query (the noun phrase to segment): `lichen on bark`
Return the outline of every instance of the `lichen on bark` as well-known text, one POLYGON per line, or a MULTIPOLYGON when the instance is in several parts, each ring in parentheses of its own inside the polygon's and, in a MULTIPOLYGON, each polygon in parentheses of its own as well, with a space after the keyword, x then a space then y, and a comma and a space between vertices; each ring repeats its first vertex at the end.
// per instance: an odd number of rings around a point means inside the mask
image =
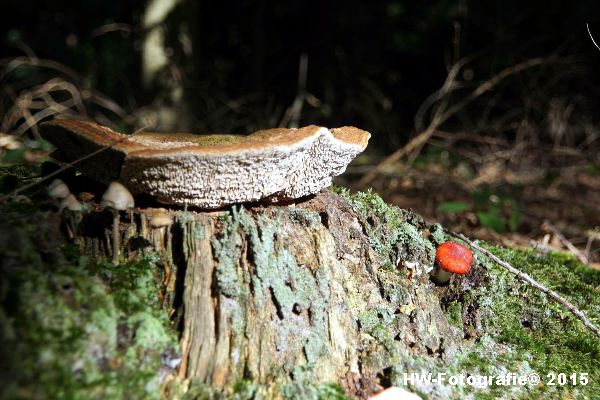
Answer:
MULTIPOLYGON (((404 385, 403 374, 419 371, 474 374, 510 372, 590 372, 589 386, 494 387, 483 390, 465 386, 413 384, 407 387, 430 399, 481 398, 571 395, 591 399, 598 386, 600 348, 594 337, 544 296, 511 277, 481 255, 469 276, 453 278, 447 286, 432 285, 426 271, 432 266, 435 247, 446 239, 442 227, 428 224, 414 212, 387 205, 373 193, 348 194, 327 191, 292 205, 237 206, 218 212, 205 213, 191 210, 169 210, 173 223, 167 228, 151 229, 146 221, 152 210, 136 209, 132 219, 122 214, 123 254, 132 261, 116 266, 103 262, 110 253, 109 220, 91 203, 78 236, 71 242, 59 236, 60 219, 39 193, 34 196, 37 205, 4 204, 0 213, 3 289, 0 293, 3 342, 13 383, 2 387, 6 394, 37 386, 35 394, 48 398, 58 394, 75 397, 132 398, 226 398, 249 399, 290 398, 311 399, 365 397, 387 385, 404 385)), ((491 249, 567 296, 593 319, 600 318, 599 274, 558 253, 540 257, 531 250, 491 249)))

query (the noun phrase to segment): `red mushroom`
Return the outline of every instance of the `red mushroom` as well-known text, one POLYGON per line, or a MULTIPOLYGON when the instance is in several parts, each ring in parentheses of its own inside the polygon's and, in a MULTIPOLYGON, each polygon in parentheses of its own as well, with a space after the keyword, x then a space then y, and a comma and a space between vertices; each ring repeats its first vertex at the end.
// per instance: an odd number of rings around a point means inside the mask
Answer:
POLYGON ((461 244, 456 242, 444 242, 436 249, 435 266, 430 276, 433 281, 437 283, 442 284, 448 281, 453 273, 463 275, 469 272, 473 258, 473 254, 468 248, 461 244))

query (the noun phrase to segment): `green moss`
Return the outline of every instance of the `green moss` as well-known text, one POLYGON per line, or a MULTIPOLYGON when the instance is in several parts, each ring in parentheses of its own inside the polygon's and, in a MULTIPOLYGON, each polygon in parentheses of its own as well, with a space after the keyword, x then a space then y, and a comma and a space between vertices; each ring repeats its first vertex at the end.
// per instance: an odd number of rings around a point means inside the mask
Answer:
MULTIPOLYGON (((10 193, 16 189, 33 182, 38 179, 40 172, 40 166, 36 164, 15 164, 13 165, 0 165, 0 194, 6 194, 10 193)), ((19 194, 24 195, 31 200, 47 201, 46 188, 44 184, 40 184, 33 186, 19 194)))
POLYGON ((440 224, 434 224, 430 229, 431 236, 433 244, 439 245, 444 242, 446 241, 446 236, 445 232, 443 228, 440 224))
POLYGON ((317 386, 318 396, 318 400, 346 400, 349 398, 345 394, 344 390, 339 385, 335 384, 325 384, 317 386))
POLYGON ((446 315, 449 322, 453 325, 457 327, 462 329, 463 325, 462 314, 462 305, 457 302, 453 302, 446 306, 446 315))
MULTIPOLYGON (((481 331, 486 332, 488 340, 481 339, 460 365, 465 369, 489 373, 502 367, 509 371, 522 374, 534 371, 542 377, 542 381, 547 381, 550 373, 589 373, 589 385, 542 385, 528 390, 518 398, 530 398, 534 396, 578 396, 591 399, 598 390, 600 379, 600 340, 569 312, 538 290, 519 280, 480 254, 480 259, 489 276, 490 284, 479 287, 462 305, 464 311, 470 307, 476 307, 482 326, 481 331)), ((556 291, 578 307, 596 324, 600 321, 600 272, 579 264, 575 258, 561 253, 552 253, 547 256, 540 256, 532 250, 515 250, 496 247, 489 247, 493 253, 529 275, 551 289, 556 291)), ((491 392, 499 396, 509 390, 505 387, 493 387, 491 392)), ((446 310, 451 317, 457 313, 454 305, 446 310)))
POLYGON ((349 201, 356 212, 367 217, 375 215, 385 223, 390 231, 397 229, 404 220, 401 215, 401 210, 397 207, 386 204, 378 194, 369 189, 367 192, 359 192, 355 194, 350 194, 349 191, 342 191, 340 194, 349 201))
POLYGON ((304 226, 311 228, 313 228, 317 226, 321 223, 321 219, 318 213, 313 211, 308 211, 304 209, 300 208, 291 208, 288 210, 288 214, 291 220, 304 226))
POLYGON ((258 385, 248 380, 242 380, 235 382, 232 388, 233 395, 231 397, 236 400, 244 400, 248 399, 249 400, 253 399, 257 391, 257 387, 258 385))
POLYGON ((314 383, 300 379, 299 381, 285 385, 282 389, 282 393, 283 398, 292 400, 296 399, 311 400, 349 400, 344 391, 338 384, 327 384, 315 385, 314 383))
POLYGON ((221 292, 226 296, 235 298, 241 295, 240 277, 238 275, 237 267, 241 254, 243 242, 238 230, 240 222, 239 217, 240 212, 234 208, 231 215, 221 217, 220 222, 223 227, 220 237, 213 239, 211 243, 217 261, 216 272, 216 278, 221 292))
POLYGON ((184 213, 179 215, 178 217, 178 221, 182 224, 185 224, 190 222, 194 220, 194 218, 192 214, 188 212, 188 207, 187 202, 184 206, 184 213))
POLYGON ((178 381, 172 381, 169 385, 167 398, 186 400, 224 400, 226 397, 213 387, 197 379, 192 379, 189 383, 189 385, 184 385, 178 381))
POLYGON ((0 220, 0 231, 7 235, 0 242, 2 283, 0 291, 0 319, 3 328, 0 332, 3 348, 0 364, 5 377, 10 377, 0 388, 0 398, 26 398, 101 398, 106 399, 135 398, 160 398, 161 378, 158 373, 163 357, 177 354, 177 337, 170 329, 168 320, 158 301, 161 275, 155 264, 145 259, 119 266, 88 263, 87 259, 79 257, 73 246, 63 244, 51 214, 32 209, 25 214, 12 204, 1 205, 0 220))
POLYGON ((273 394, 271 385, 265 385, 257 384, 249 380, 241 380, 236 382, 228 388, 222 393, 213 387, 199 381, 193 380, 188 388, 184 390, 181 385, 175 383, 170 386, 169 398, 175 398, 185 400, 269 400, 275 397, 280 398, 294 400, 298 399, 307 400, 351 400, 346 396, 342 387, 337 384, 315 384, 309 380, 301 380, 297 382, 289 380, 286 384, 282 385, 281 391, 273 394))
POLYGON ((386 204, 380 196, 370 190, 353 194, 344 189, 338 189, 341 196, 348 200, 354 210, 364 218, 363 224, 371 246, 374 250, 393 264, 397 264, 400 260, 417 261, 424 265, 432 265, 435 253, 435 248, 432 242, 425 237, 423 230, 432 230, 435 234, 432 238, 438 238, 443 234, 440 226, 429 227, 421 217, 408 210, 403 210, 397 207, 386 204))

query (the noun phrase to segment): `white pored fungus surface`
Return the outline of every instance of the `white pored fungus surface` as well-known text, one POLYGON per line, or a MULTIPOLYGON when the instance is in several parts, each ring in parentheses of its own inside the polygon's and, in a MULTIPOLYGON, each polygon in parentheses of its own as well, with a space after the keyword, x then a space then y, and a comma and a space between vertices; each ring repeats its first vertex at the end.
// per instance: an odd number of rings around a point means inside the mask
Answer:
MULTIPOLYGON (((118 178, 131 192, 149 194, 164 203, 193 205, 204 208, 218 208, 229 204, 256 201, 267 198, 273 201, 294 199, 315 193, 331 184, 333 177, 343 173, 351 160, 364 150, 370 137, 370 133, 351 127, 330 129, 314 126, 295 129, 272 129, 260 131, 250 135, 205 135, 146 133, 130 136, 120 134, 94 123, 74 120, 56 120, 44 125, 43 136, 59 148, 59 155, 71 154, 66 161, 85 155, 77 152, 111 145, 107 152, 114 152, 115 163, 122 162, 118 178), (61 151, 61 147, 69 147, 68 151, 61 151)), ((105 176, 95 171, 102 166, 87 162, 83 168, 86 173, 102 181, 105 176)))

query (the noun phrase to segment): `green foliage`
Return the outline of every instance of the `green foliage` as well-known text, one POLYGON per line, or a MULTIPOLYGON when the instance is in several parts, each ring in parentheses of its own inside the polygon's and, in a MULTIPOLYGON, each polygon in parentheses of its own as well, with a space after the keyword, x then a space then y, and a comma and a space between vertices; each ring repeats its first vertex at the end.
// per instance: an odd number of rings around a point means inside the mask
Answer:
POLYGON ((415 168, 422 168, 432 164, 435 164, 450 168, 455 165, 458 159, 455 155, 447 150, 441 146, 432 144, 427 146, 422 152, 418 154, 412 162, 412 166, 415 168))
POLYGON ((521 214, 519 205, 515 199, 499 190, 489 189, 473 192, 471 196, 475 203, 475 207, 477 211, 477 216, 481 224, 498 232, 504 232, 507 228, 511 231, 517 231, 520 222, 521 214))
POLYGON ((521 219, 521 210, 517 200, 513 197, 495 189, 486 189, 472 192, 471 196, 474 206, 464 202, 458 201, 450 201, 442 203, 436 210, 440 213, 460 213, 470 211, 474 211, 481 226, 488 228, 500 233, 509 230, 513 232, 517 231, 519 227, 521 219))
POLYGON ((36 157, 36 153, 41 155, 49 153, 53 148, 51 144, 45 140, 40 138, 41 139, 28 140, 20 141, 15 138, 15 143, 14 141, 15 148, 4 149, 0 148, 0 165, 22 164, 27 162, 36 157))
POLYGON ((441 204, 437 207, 437 212, 442 213, 459 213, 471 210, 471 205, 463 202, 457 201, 449 201, 441 204))
POLYGON ((486 211, 481 211, 476 213, 479 222, 482 226, 493 230, 497 232, 502 232, 505 230, 505 226, 504 222, 502 218, 499 214, 499 210, 495 207, 494 207, 486 211))

